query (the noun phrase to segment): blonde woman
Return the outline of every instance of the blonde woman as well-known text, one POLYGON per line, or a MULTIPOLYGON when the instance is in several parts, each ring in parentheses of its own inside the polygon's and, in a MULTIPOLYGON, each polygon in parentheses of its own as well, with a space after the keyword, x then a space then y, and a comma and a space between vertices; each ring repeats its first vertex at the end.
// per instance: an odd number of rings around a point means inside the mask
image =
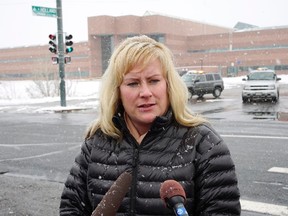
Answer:
POLYGON ((102 88, 100 96, 100 109, 99 118, 92 123, 88 130, 87 135, 68 177, 61 197, 60 210, 60 216, 85 215, 90 216, 112 184, 123 172, 128 171, 132 176, 132 182, 126 195, 123 199, 116 215, 142 216, 155 215, 175 215, 172 209, 166 208, 160 197, 160 185, 165 181, 171 179, 180 183, 186 194, 185 207, 189 215, 240 215, 240 196, 235 168, 229 150, 223 140, 204 118, 195 115, 187 108, 188 91, 175 69, 171 52, 165 45, 143 35, 128 38, 119 45, 112 55, 107 69, 103 77, 102 88))

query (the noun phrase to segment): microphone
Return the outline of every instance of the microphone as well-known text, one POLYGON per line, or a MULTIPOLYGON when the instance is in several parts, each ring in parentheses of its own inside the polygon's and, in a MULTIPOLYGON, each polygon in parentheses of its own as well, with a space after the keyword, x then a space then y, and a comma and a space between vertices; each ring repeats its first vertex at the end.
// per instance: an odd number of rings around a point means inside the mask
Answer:
POLYGON ((189 216, 187 211, 184 206, 184 204, 186 201, 186 195, 184 190, 180 183, 174 180, 167 180, 163 182, 160 187, 160 196, 161 198, 164 202, 166 206, 167 207, 174 210, 176 216, 189 216))
POLYGON ((125 195, 128 191, 132 181, 132 177, 131 173, 125 172, 123 172, 116 180, 104 196, 101 201, 92 213, 92 215, 90 216, 112 216, 116 215, 116 213, 121 204, 122 200, 124 199, 125 195))

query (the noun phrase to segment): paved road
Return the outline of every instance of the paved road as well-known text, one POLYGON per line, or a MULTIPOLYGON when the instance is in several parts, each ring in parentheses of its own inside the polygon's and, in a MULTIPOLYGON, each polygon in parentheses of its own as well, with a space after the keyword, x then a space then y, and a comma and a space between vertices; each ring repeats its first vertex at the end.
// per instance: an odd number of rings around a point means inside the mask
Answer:
MULTIPOLYGON (((31 106, 21 111, 16 106, 0 114, 0 174, 0 183, 1 187, 0 198, 0 215, 58 215, 58 209, 61 191, 69 169, 80 147, 86 127, 97 115, 95 109, 87 109, 75 112, 52 113, 48 112, 41 113, 33 112, 36 108, 31 106)), ((238 102, 237 98, 233 98, 233 92, 227 92, 222 101, 206 98, 206 102, 196 100, 191 102, 191 107, 208 117, 215 128, 223 137, 229 146, 232 155, 236 163, 242 197, 243 216, 272 215, 288 215, 287 205, 288 201, 288 174, 279 171, 287 165, 287 136, 288 126, 287 122, 271 118, 255 119, 243 111, 242 103, 238 102)), ((286 106, 284 95, 278 107, 282 108, 286 106)), ((50 104, 37 104, 37 111, 41 106, 47 108, 50 104)), ((255 104, 250 105, 253 109, 256 105, 260 109, 266 106, 255 104)), ((84 101, 73 101, 73 105, 82 104, 84 101)))

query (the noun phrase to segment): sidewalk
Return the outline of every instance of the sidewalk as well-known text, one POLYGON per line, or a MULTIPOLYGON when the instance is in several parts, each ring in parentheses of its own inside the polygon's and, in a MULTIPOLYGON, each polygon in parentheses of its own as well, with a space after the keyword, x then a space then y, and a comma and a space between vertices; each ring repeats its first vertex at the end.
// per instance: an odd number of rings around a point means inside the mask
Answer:
POLYGON ((0 113, 2 112, 25 113, 48 113, 55 112, 53 113, 69 112, 86 111, 93 110, 97 109, 98 105, 98 99, 96 98, 86 98, 72 99, 66 100, 66 105, 65 107, 60 105, 60 97, 58 102, 57 100, 58 98, 51 101, 43 101, 37 102, 37 100, 33 101, 29 100, 29 102, 25 103, 25 101, 24 101, 20 103, 17 102, 13 103, 13 100, 9 101, 10 102, 0 104, 0 113))

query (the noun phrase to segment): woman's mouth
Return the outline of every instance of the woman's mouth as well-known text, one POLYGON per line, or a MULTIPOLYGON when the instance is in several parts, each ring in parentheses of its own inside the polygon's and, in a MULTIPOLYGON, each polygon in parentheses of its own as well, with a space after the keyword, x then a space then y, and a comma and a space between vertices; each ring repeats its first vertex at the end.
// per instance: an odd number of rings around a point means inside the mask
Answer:
POLYGON ((153 108, 155 104, 153 103, 149 103, 151 104, 142 104, 137 107, 142 111, 149 111, 153 108))
POLYGON ((152 103, 148 103, 150 104, 142 104, 137 107, 141 108, 148 108, 156 104, 152 103))

